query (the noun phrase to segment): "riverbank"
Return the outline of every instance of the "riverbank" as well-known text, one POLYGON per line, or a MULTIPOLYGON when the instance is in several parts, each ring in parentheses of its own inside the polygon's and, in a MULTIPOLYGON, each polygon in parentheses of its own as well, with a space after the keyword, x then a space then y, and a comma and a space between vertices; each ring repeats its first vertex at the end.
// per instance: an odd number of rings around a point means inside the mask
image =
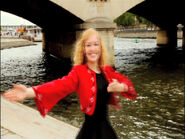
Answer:
MULTIPOLYGON (((150 30, 134 29, 126 29, 124 30, 115 30, 114 36, 120 38, 145 38, 152 39, 156 39, 157 35, 157 30, 150 30)), ((177 34, 177 38, 180 39, 182 38, 182 31, 178 31, 177 34)))
POLYGON ((31 41, 25 40, 27 39, 23 39, 16 37, 1 37, 1 47, 0 48, 1 50, 11 48, 20 47, 24 46, 35 45, 35 43, 31 41))

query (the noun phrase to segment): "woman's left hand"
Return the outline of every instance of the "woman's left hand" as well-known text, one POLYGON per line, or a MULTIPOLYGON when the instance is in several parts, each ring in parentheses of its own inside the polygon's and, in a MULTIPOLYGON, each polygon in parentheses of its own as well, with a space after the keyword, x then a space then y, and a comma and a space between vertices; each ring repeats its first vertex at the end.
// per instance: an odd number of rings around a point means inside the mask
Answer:
POLYGON ((115 79, 113 79, 113 82, 109 83, 108 88, 107 86, 107 91, 110 92, 117 92, 115 93, 127 92, 128 88, 128 86, 122 83, 120 83, 115 79))

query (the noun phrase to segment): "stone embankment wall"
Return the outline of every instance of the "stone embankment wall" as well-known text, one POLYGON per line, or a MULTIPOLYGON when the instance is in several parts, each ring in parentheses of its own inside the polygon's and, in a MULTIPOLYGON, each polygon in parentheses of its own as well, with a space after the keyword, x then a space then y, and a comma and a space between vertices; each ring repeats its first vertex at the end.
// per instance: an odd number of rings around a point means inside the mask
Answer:
MULTIPOLYGON (((126 30, 115 30, 115 37, 126 38, 152 38, 156 39, 157 35, 157 30, 141 30, 137 29, 139 30, 133 30, 130 29, 126 30)), ((182 37, 182 31, 178 31, 177 34, 178 39, 181 39, 182 37)))
POLYGON ((0 41, 1 43, 0 47, 1 51, 3 49, 5 49, 17 47, 26 46, 30 45, 34 45, 34 42, 23 39, 17 38, 19 37, 1 37, 0 41))

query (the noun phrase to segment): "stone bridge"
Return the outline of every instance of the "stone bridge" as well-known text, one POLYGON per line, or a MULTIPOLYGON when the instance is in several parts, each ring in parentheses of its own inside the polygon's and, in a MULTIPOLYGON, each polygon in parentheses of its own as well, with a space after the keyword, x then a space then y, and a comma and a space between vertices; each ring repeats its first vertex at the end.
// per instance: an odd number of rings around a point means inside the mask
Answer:
POLYGON ((143 1, 144 0, 83 0, 13 0, 15 1, 8 0, 4 0, 1 2, 0 9, 2 10, 16 15, 24 18, 30 21, 39 26, 43 29, 43 49, 56 56, 60 56, 66 58, 71 57, 71 54, 74 43, 78 37, 84 29, 92 27, 98 29, 102 35, 103 40, 108 48, 112 56, 113 54, 113 31, 116 26, 113 22, 114 19, 130 9, 143 1))
POLYGON ((92 0, 13 0, 2 0, 0 7, 0 11, 1 10, 11 13, 24 18, 30 21, 39 26, 43 29, 43 50, 48 52, 51 54, 65 58, 71 57, 74 44, 83 30, 92 27, 97 29, 101 34, 104 42, 113 58, 112 59, 114 62, 113 50, 113 46, 114 30, 116 26, 113 22, 114 19, 122 14, 127 11, 140 15, 150 20, 157 25, 162 29, 158 34, 157 44, 176 44, 177 40, 176 34, 177 28, 177 24, 182 23, 184 26, 184 20, 183 3, 179 0, 173 1, 173 2, 165 0, 162 1, 158 0, 92 0))

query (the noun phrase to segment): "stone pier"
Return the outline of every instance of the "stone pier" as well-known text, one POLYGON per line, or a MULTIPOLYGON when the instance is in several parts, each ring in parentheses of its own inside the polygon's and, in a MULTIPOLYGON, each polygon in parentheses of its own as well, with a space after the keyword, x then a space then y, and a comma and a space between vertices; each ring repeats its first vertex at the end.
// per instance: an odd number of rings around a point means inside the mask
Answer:
POLYGON ((61 58, 71 58, 73 52, 74 44, 76 40, 76 31, 63 31, 57 32, 47 31, 43 31, 43 51, 48 52, 48 53, 61 58))
POLYGON ((185 51, 185 27, 183 27, 182 31, 183 31, 182 35, 183 33, 182 38, 182 46, 184 53, 185 51))
POLYGON ((86 29, 91 28, 95 28, 100 34, 104 43, 104 44, 107 48, 110 59, 110 61, 109 59, 111 65, 114 65, 114 30, 116 26, 111 22, 93 21, 94 22, 86 22, 82 24, 76 25, 70 30, 65 30, 57 31, 51 32, 53 31, 44 31, 43 29, 43 51, 48 52, 48 53, 58 57, 65 58, 70 58, 70 60, 73 56, 74 49, 75 43, 78 39, 82 32, 86 29))
POLYGON ((160 46, 167 46, 165 45, 172 47, 176 47, 177 45, 177 27, 175 26, 170 28, 163 30, 165 29, 159 29, 157 32, 157 45, 160 46))

